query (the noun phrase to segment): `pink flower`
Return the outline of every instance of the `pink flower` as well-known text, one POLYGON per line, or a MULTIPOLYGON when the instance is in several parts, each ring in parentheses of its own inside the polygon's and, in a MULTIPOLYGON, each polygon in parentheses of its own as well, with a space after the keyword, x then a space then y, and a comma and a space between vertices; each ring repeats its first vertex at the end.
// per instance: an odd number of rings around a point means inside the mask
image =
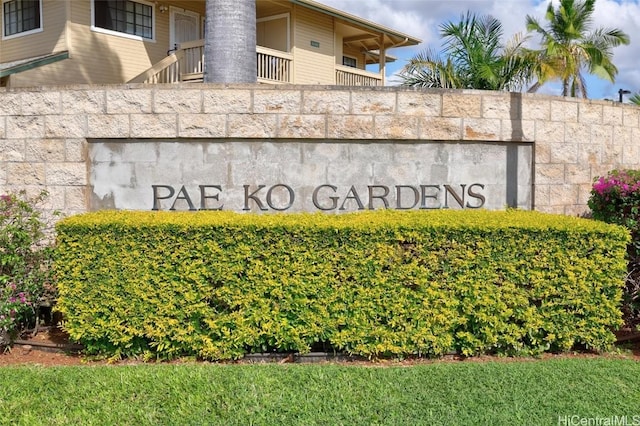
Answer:
POLYGON ((599 195, 603 195, 614 185, 611 181, 607 180, 603 177, 600 177, 597 182, 593 184, 593 190, 599 194, 599 195))

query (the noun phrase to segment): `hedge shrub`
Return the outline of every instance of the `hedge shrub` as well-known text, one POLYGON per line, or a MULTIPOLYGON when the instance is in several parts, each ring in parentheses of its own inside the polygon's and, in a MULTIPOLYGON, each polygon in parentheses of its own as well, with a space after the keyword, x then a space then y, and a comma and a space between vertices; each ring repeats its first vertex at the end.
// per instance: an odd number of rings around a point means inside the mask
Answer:
POLYGON ((630 236, 624 228, 595 221, 523 211, 383 211, 336 215, 306 214, 270 215, 246 215, 223 212, 194 213, 105 211, 66 218, 57 224, 58 241, 55 266, 59 284, 59 307, 71 338, 84 344, 88 352, 118 357, 131 356, 166 358, 188 355, 214 360, 238 358, 249 352, 278 351, 308 352, 318 341, 347 353, 373 357, 437 356, 453 351, 468 355, 484 353, 523 354, 568 350, 575 345, 604 350, 615 340, 611 330, 621 325, 619 305, 626 267, 625 250, 630 236))

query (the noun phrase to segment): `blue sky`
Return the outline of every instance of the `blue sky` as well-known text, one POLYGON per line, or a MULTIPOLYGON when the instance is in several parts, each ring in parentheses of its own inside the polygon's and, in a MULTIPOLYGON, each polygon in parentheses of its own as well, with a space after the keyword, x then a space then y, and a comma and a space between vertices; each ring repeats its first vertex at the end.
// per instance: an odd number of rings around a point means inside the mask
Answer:
MULTIPOLYGON (((458 21, 462 15, 469 11, 479 14, 493 16, 502 22, 505 36, 509 37, 519 32, 526 33, 525 20, 527 15, 536 16, 540 22, 544 22, 544 15, 549 1, 527 0, 317 0, 322 3, 365 18, 422 39, 423 43, 415 48, 400 48, 390 52, 400 60, 388 66, 388 74, 394 74, 411 57, 425 48, 440 50, 441 40, 438 34, 439 25, 448 21, 458 21)), ((592 99, 618 99, 618 90, 622 88, 634 92, 640 92, 640 67, 636 66, 640 59, 640 0, 597 0, 594 18, 593 27, 620 28, 630 36, 631 44, 614 49, 614 63, 618 68, 619 72, 614 83, 588 76, 587 81, 588 96, 592 99)), ((543 87, 538 93, 560 94, 558 87, 550 86, 543 87)), ((534 34, 530 43, 536 43, 540 40, 534 34)), ((559 0, 553 0, 554 5, 558 4, 559 0)))

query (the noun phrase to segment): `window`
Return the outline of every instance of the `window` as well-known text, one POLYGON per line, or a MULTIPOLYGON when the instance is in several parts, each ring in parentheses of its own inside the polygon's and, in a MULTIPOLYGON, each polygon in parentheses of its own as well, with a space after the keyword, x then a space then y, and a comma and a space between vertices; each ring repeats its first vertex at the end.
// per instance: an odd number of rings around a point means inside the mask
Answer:
POLYGON ((153 39, 153 6, 142 2, 127 0, 94 0, 94 27, 97 28, 116 32, 148 39, 153 39))
POLYGON ((342 64, 345 66, 350 67, 357 68, 357 62, 356 58, 345 56, 343 56, 342 64))
POLYGON ((2 3, 3 27, 3 37, 22 35, 29 33, 37 32, 42 30, 41 23, 41 0, 11 0, 2 3))

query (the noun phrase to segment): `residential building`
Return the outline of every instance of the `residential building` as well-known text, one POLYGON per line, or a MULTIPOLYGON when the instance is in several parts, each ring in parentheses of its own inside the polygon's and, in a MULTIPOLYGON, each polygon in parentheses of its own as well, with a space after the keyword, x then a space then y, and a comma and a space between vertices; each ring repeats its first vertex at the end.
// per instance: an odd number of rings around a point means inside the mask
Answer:
MULTIPOLYGON (((205 0, 164 1, 130 0, 1 0, 2 36, 0 40, 0 86, 15 87, 78 84, 118 84, 130 82, 157 83, 203 80, 205 0)), ((384 85, 385 65, 395 59, 387 53, 390 48, 420 44, 419 39, 311 0, 256 0, 257 77, 260 83, 278 84, 282 83, 373 86, 384 85)))

